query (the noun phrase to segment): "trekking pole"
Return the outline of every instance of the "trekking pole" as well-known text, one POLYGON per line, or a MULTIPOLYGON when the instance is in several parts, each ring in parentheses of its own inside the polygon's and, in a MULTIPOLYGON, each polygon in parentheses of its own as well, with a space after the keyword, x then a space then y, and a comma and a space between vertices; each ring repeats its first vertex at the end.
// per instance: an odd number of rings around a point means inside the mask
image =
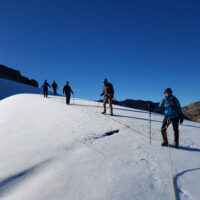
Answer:
POLYGON ((96 112, 97 114, 101 101, 98 101, 97 110, 96 108, 96 112))
POLYGON ((65 97, 63 93, 62 98, 62 104, 65 104, 65 97))
POLYGON ((99 100, 96 111, 97 114, 99 108, 100 102, 99 100))
POLYGON ((149 131, 150 135, 150 145, 151 143, 151 106, 152 105, 148 104, 149 114, 149 129, 150 133, 149 131))
POLYGON ((39 92, 40 90, 40 95, 42 98, 42 89, 40 87, 39 92))
POLYGON ((75 96, 73 92, 73 105, 75 105, 75 96))

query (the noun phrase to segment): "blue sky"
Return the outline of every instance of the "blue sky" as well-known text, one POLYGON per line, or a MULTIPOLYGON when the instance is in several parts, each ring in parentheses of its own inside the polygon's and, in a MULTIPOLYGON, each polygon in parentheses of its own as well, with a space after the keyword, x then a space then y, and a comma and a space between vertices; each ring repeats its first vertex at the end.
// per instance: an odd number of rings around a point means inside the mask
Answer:
POLYGON ((0 25, 1 29, 0 36, 0 63, 19 70, 28 77, 37 79, 41 85, 44 79, 48 79, 51 83, 55 79, 58 83, 61 90, 66 80, 69 80, 74 91, 77 97, 89 99, 98 99, 102 89, 102 79, 107 78, 113 83, 116 91, 116 98, 122 100, 127 98, 136 99, 152 100, 158 102, 162 98, 164 88, 170 87, 174 90, 174 94, 180 99, 182 106, 199 100, 200 94, 200 1, 196 0, 189 1, 163 0, 152 1, 146 0, 74 0, 16 0, 0 0, 0 25))

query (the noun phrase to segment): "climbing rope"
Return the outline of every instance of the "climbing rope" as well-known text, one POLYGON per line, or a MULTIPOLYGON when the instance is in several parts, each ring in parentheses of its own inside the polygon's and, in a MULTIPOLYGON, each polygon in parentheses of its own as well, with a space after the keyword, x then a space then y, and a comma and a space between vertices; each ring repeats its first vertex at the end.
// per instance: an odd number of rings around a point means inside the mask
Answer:
MULTIPOLYGON (((174 200, 177 200, 177 197, 176 199, 177 195, 176 194, 174 182, 173 167, 172 155, 170 147, 169 148, 169 167, 170 165, 169 169, 171 180, 171 192, 174 200)), ((130 126, 119 121, 113 118, 106 115, 103 115, 106 117, 111 120, 116 122, 117 123, 122 125, 132 131, 133 133, 138 134, 142 136, 147 139, 150 139, 150 136, 147 136, 135 129, 130 126)), ((158 139, 154 138, 152 138, 153 140, 158 141, 158 139)), ((97 109, 98 111, 99 103, 98 105, 97 109)), ((97 111, 96 112, 97 114, 97 111)))
MULTIPOLYGON (((172 157, 172 153, 170 147, 169 148, 169 167, 170 165, 169 169, 171 180, 171 189, 172 193, 171 191, 174 200, 177 200, 176 196, 177 196, 176 194, 174 182, 173 164, 172 157)), ((138 134, 146 138, 146 139, 150 139, 150 137, 145 135, 129 126, 130 125, 127 125, 117 120, 105 115, 108 118, 120 124, 133 131, 133 132, 138 134)), ((153 140, 158 141, 158 139, 154 138, 152 138, 153 140)))
POLYGON ((174 182, 174 177, 173 168, 172 153, 170 147, 169 150, 169 156, 170 168, 171 182, 172 191, 173 195, 173 199, 176 200, 177 200, 176 196, 178 196, 176 194, 174 182))

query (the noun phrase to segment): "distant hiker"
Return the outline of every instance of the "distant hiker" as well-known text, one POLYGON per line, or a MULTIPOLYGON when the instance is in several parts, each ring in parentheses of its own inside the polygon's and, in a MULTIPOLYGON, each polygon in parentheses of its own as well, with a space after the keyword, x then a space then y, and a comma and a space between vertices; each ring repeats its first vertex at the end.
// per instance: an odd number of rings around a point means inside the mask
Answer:
POLYGON ((63 94, 67 95, 66 96, 66 104, 68 104, 69 106, 70 102, 71 93, 74 94, 74 93, 69 85, 69 83, 67 80, 66 84, 63 89, 63 94))
POLYGON ((54 81, 53 81, 52 85, 51 85, 53 89, 54 93, 54 95, 57 95, 57 91, 58 87, 57 83, 54 81))
POLYGON ((47 81, 48 80, 45 80, 41 88, 42 88, 44 93, 44 97, 46 97, 47 99, 48 95, 48 87, 50 87, 51 89, 51 87, 47 81))
POLYGON ((165 116, 164 117, 163 123, 161 129, 161 131, 163 139, 162 146, 166 146, 168 145, 167 130, 167 129, 172 122, 172 124, 174 132, 174 146, 177 148, 179 145, 179 121, 181 125, 182 124, 184 119, 184 116, 183 116, 181 107, 178 99, 174 96, 171 94, 173 93, 171 89, 169 88, 168 88, 164 90, 165 97, 162 101, 159 106, 159 109, 163 111, 165 116))
POLYGON ((110 83, 109 83, 107 79, 105 79, 103 80, 104 86, 103 91, 101 95, 102 96, 104 96, 103 107, 104 110, 103 110, 102 114, 106 114, 106 105, 109 101, 110 110, 110 114, 112 117, 113 113, 112 100, 114 96, 114 92, 113 85, 110 83))

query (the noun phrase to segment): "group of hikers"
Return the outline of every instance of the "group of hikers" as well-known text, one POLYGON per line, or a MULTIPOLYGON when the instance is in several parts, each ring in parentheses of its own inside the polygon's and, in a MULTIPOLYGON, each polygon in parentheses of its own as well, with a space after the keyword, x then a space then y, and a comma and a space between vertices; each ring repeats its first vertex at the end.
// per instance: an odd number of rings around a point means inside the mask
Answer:
MULTIPOLYGON (((183 124, 184 117, 179 100, 173 95, 173 92, 171 88, 166 88, 164 91, 164 96, 165 96, 159 105, 160 106, 155 106, 155 104, 149 104, 149 108, 151 112, 155 111, 156 112, 163 112, 164 114, 164 118, 161 129, 161 135, 162 133, 163 142, 160 144, 163 146, 168 146, 168 143, 167 130, 170 124, 172 124, 174 132, 174 146, 176 149, 179 145, 179 124, 183 124)), ((104 96, 103 105, 103 110, 102 114, 106 114, 106 104, 109 103, 110 109, 110 115, 113 116, 113 108, 112 103, 114 96, 114 89, 112 84, 107 81, 109 80, 105 79, 103 80, 104 88, 103 86, 103 91, 100 96, 104 96)), ((55 95, 57 95, 57 91, 58 87, 57 83, 54 81, 50 87, 50 85, 47 81, 46 79, 41 88, 42 88, 44 93, 44 97, 48 97, 48 88, 52 87, 55 95)), ((74 94, 69 84, 69 81, 67 81, 66 84, 63 89, 63 94, 65 94, 66 98, 66 103, 70 105, 70 100, 71 94, 74 94)))
MULTIPOLYGON (((47 98, 48 96, 48 88, 51 88, 52 86, 54 93, 54 95, 57 95, 58 86, 56 82, 54 80, 53 83, 50 85, 47 81, 46 79, 41 87, 43 89, 44 97, 47 98)), ((67 81, 65 86, 63 88, 63 94, 65 94, 66 98, 66 104, 68 104, 69 106, 70 102, 71 94, 75 94, 74 93, 71 88, 69 84, 69 81, 67 81)))

